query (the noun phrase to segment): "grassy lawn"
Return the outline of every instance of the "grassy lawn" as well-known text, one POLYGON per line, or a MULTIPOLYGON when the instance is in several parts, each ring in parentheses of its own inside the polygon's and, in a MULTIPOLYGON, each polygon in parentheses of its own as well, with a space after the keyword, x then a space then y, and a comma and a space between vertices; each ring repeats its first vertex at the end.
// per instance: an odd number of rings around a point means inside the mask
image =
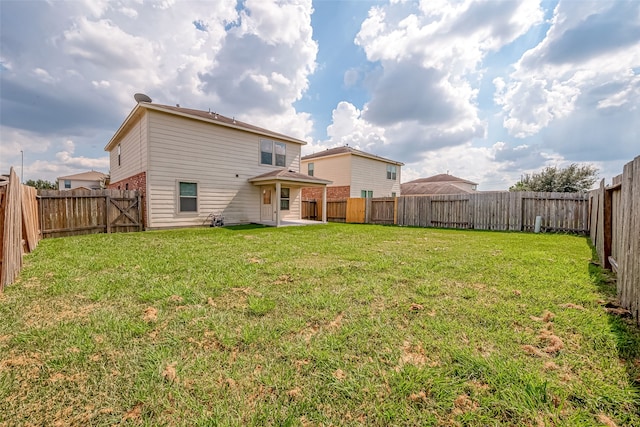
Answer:
POLYGON ((615 289, 599 269, 590 263, 593 255, 585 237, 331 224, 322 226, 280 228, 211 228, 47 239, 26 260, 19 281, 0 294, 0 425, 363 425, 509 425, 520 426, 597 425, 640 426, 640 332, 627 321, 606 313, 602 304, 614 297, 615 289))

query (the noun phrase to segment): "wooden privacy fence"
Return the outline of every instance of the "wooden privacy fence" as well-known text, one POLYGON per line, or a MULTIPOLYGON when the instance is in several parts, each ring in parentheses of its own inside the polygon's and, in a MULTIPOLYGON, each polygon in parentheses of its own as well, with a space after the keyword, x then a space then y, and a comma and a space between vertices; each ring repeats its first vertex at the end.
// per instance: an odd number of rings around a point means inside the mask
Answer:
POLYGON ((318 208, 318 202, 315 200, 302 200, 302 208, 301 217, 302 219, 317 220, 322 217, 318 215, 319 206, 318 208))
MULTIPOLYGON (((403 196, 395 198, 380 198, 368 199, 358 198, 345 200, 346 208, 344 212, 336 210, 328 217, 328 221, 381 224, 395 224, 405 226, 453 228, 491 230, 534 231, 536 217, 541 216, 541 231, 566 232, 585 234, 589 232, 589 194, 567 193, 512 192, 488 192, 471 194, 423 196, 403 196)), ((327 206, 337 206, 337 202, 328 202, 327 206)))
POLYGON ((572 193, 510 192, 488 192, 454 195, 414 196, 398 196, 397 207, 397 225, 454 228, 489 230, 534 231, 536 217, 541 216, 541 231, 581 233, 589 233, 588 194, 572 193))
POLYGON ((617 272, 617 296, 621 306, 630 311, 636 322, 640 325, 640 155, 624 166, 622 174, 614 178, 611 186, 605 186, 604 179, 600 184, 600 188, 590 192, 591 218, 591 226, 590 235, 592 242, 595 247, 601 264, 617 272))
POLYGON ((14 282, 22 267, 22 255, 35 249, 40 238, 38 227, 37 214, 36 192, 35 188, 19 184, 19 180, 13 168, 11 168, 9 177, 0 179, 0 292, 2 292, 5 286, 14 282))
POLYGON ((39 190, 38 197, 42 237, 59 237, 86 234, 123 232, 142 231, 144 226, 141 213, 142 199, 138 191, 113 189, 103 190, 95 190, 78 189, 65 191, 51 190, 39 190))
POLYGON ((345 222, 347 214, 347 200, 331 201, 328 200, 326 204, 327 208, 327 221, 332 222, 345 222))

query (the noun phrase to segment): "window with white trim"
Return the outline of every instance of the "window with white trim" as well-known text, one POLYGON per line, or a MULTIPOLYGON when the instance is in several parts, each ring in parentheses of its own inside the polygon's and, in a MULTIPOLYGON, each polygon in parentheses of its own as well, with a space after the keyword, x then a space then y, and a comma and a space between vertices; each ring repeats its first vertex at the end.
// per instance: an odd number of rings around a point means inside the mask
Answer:
POLYGON ((308 163, 308 175, 310 176, 314 176, 314 163, 308 163))
POLYGON ((64 188, 67 189, 71 189, 71 180, 64 180, 64 188))
POLYGON ((397 174, 397 169, 396 165, 387 165, 387 179, 396 180, 397 174))
POLYGON ((281 187, 280 202, 280 210, 289 210, 290 202, 290 190, 289 188, 281 187))
POLYGON ((275 150, 275 166, 285 167, 286 163, 286 144, 284 143, 278 142, 274 142, 275 150))
POLYGON ((361 190, 361 198, 373 198, 373 191, 371 190, 361 190))
POLYGON ((198 198, 197 183, 189 182, 179 182, 179 212, 198 212, 198 198))
POLYGON ((260 139, 260 164, 269 165, 273 165, 281 167, 286 167, 286 144, 282 142, 278 142, 266 139, 260 139))
POLYGON ((117 156, 118 166, 121 166, 121 148, 120 143, 117 147, 117 156))

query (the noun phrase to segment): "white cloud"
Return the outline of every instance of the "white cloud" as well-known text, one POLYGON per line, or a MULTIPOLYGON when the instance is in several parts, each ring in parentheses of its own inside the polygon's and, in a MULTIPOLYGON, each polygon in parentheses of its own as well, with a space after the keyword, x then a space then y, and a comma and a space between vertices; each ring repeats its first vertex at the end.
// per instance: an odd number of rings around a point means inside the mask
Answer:
POLYGON ((37 68, 33 70, 33 74, 41 81, 45 83, 50 84, 55 82, 55 79, 45 70, 41 68, 37 68))
POLYGON ((360 77, 360 72, 356 69, 352 68, 345 71, 343 79, 344 86, 348 88, 354 86, 358 81, 360 77))
POLYGON ((539 44, 524 54, 507 81, 500 79, 494 80, 496 87, 495 102, 504 109, 504 125, 510 134, 520 138, 537 134, 557 120, 568 118, 581 105, 593 103, 600 108, 619 107, 625 105, 635 109, 638 104, 638 76, 631 70, 640 68, 640 2, 573 2, 561 1, 558 5, 546 36, 539 44))
POLYGON ((109 81, 104 80, 96 81, 95 80, 91 82, 94 87, 99 88, 109 88, 110 86, 110 85, 109 81))
POLYGON ((368 79, 372 93, 371 98, 363 107, 361 118, 375 126, 385 127, 385 138, 369 144, 395 159, 412 158, 427 158, 429 152, 443 147, 466 144, 475 139, 486 137, 486 123, 479 117, 477 103, 478 87, 482 72, 480 68, 484 58, 527 32, 542 21, 543 13, 539 1, 509 2, 424 2, 417 5, 398 3, 371 8, 355 39, 355 43, 363 48, 370 62, 379 62, 380 66, 368 79))
POLYGON ((311 17, 312 8, 310 1, 264 1, 246 1, 237 22, 238 26, 230 28, 215 61, 210 64, 205 72, 199 74, 202 83, 199 87, 205 97, 213 100, 226 109, 223 114, 249 118, 269 114, 285 121, 290 120, 291 106, 294 102, 301 99, 309 84, 308 78, 315 71, 318 45, 312 38, 311 17))
POLYGON ((104 19, 97 21, 91 21, 81 16, 71 29, 64 32, 62 41, 65 51, 70 57, 87 61, 104 69, 130 70, 139 69, 144 66, 153 65, 154 53, 154 47, 152 42, 142 37, 132 35, 126 32, 109 20, 104 19))

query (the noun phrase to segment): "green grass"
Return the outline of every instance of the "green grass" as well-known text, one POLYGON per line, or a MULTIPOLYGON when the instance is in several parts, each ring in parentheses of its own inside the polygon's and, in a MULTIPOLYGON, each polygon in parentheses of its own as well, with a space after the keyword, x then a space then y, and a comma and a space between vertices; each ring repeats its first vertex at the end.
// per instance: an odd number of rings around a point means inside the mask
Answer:
POLYGON ((285 425, 534 425, 639 425, 640 332, 626 320, 608 315, 601 305, 615 296, 615 287, 592 261, 587 238, 568 236, 331 224, 277 229, 245 227, 211 228, 46 239, 26 259, 19 281, 0 294, 0 425, 285 425))

